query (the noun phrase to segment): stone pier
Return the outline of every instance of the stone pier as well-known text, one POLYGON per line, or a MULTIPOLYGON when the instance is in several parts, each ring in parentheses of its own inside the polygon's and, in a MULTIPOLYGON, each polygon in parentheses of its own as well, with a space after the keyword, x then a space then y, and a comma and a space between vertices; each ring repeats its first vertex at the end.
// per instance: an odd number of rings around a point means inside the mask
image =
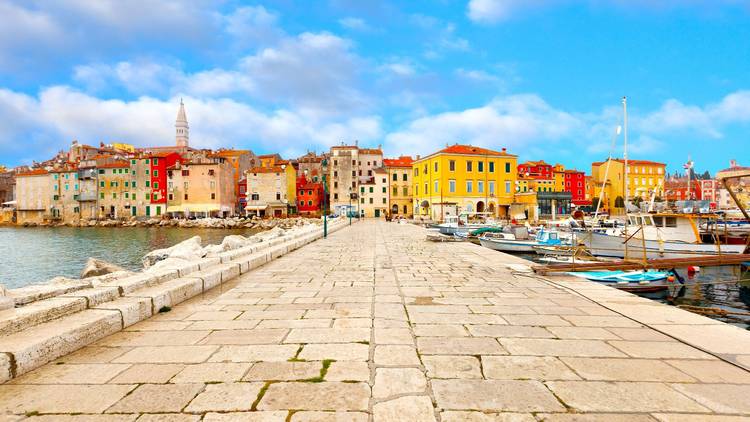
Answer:
POLYGON ((425 241, 424 228, 366 220, 289 253, 239 277, 236 282, 225 284, 5 383, 0 389, 0 421, 305 421, 741 421, 750 418, 750 371, 750 332, 591 283, 561 278, 542 278, 529 273, 521 260, 467 243, 433 243, 425 241))

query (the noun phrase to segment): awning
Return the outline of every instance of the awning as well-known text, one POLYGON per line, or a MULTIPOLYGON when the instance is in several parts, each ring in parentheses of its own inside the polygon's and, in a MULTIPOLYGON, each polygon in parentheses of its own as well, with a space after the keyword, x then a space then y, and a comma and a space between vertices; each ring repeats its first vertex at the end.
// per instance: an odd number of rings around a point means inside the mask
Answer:
POLYGON ((210 212, 218 212, 220 208, 218 204, 185 204, 187 205, 175 206, 168 206, 166 212, 169 213, 175 213, 180 212, 184 213, 197 212, 201 213, 210 212))
POLYGON ((247 205, 245 208, 245 210, 254 211, 262 210, 266 210, 268 207, 269 206, 265 204, 263 205, 247 205))
POLYGON ((2 205, 17 205, 17 201, 13 200, 15 201, 10 201, 2 203, 2 205))

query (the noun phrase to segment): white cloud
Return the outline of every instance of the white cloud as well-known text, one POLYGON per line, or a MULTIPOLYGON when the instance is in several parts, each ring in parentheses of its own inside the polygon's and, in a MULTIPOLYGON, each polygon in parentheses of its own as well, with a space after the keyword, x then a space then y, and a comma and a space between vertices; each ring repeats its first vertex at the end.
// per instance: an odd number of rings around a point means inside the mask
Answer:
POLYGON ((278 18, 277 14, 269 11, 262 6, 248 6, 238 8, 230 14, 224 17, 226 32, 233 36, 237 46, 244 47, 270 43, 274 42, 284 36, 284 32, 277 26, 278 18))
POLYGON ((338 23, 343 27, 352 30, 366 32, 373 29, 361 18, 349 17, 338 19, 338 23))
POLYGON ((386 136, 386 145, 390 150, 416 154, 423 154, 440 148, 447 143, 464 143, 493 148, 507 147, 512 153, 524 149, 527 143, 533 140, 556 141, 581 130, 581 120, 573 115, 553 108, 538 96, 526 94, 510 96, 496 99, 482 107, 453 112, 446 112, 435 115, 419 118, 409 123, 403 128, 386 136))
POLYGON ((508 19, 516 10, 527 5, 536 0, 469 0, 467 14, 470 19, 476 22, 489 23, 493 23, 508 19))
POLYGON ((461 78, 470 80, 476 82, 485 82, 498 83, 500 80, 500 78, 494 75, 488 73, 482 70, 472 70, 460 68, 454 73, 461 78))
MULTIPOLYGON (((107 142, 116 140, 141 146, 170 145, 174 142, 174 120, 179 98, 160 100, 147 96, 131 101, 100 99, 65 86, 56 86, 42 90, 37 97, 0 89, 0 119, 13 123, 0 127, 0 151, 38 150, 39 159, 67 146, 74 139, 89 143, 107 142)), ((224 146, 247 147, 263 151, 285 150, 290 154, 300 154, 312 147, 323 149, 343 140, 358 139, 363 142, 374 142, 383 135, 379 116, 363 115, 347 118, 330 118, 311 116, 301 111, 282 109, 264 112, 244 103, 228 98, 205 99, 186 97, 185 101, 191 127, 191 145, 198 147, 215 148, 224 146)))

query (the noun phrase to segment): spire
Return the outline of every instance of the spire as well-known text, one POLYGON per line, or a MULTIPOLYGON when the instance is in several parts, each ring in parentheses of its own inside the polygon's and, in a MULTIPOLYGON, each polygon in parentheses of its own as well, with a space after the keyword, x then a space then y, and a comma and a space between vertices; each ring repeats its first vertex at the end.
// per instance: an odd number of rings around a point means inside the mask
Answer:
POLYGON ((189 139, 189 127, 184 106, 184 103, 181 97, 180 106, 178 111, 175 125, 176 131, 176 145, 180 147, 188 147, 189 139))

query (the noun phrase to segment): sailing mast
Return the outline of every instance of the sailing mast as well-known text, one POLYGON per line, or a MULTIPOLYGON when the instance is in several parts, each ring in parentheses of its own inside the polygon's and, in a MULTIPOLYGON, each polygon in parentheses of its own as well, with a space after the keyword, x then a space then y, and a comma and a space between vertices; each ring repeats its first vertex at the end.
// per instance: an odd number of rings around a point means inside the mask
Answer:
POLYGON ((624 142, 624 199, 625 215, 628 211, 629 193, 629 183, 628 152, 627 147, 628 135, 627 112, 627 100, 625 96, 623 96, 622 101, 623 106, 623 110, 624 142))

